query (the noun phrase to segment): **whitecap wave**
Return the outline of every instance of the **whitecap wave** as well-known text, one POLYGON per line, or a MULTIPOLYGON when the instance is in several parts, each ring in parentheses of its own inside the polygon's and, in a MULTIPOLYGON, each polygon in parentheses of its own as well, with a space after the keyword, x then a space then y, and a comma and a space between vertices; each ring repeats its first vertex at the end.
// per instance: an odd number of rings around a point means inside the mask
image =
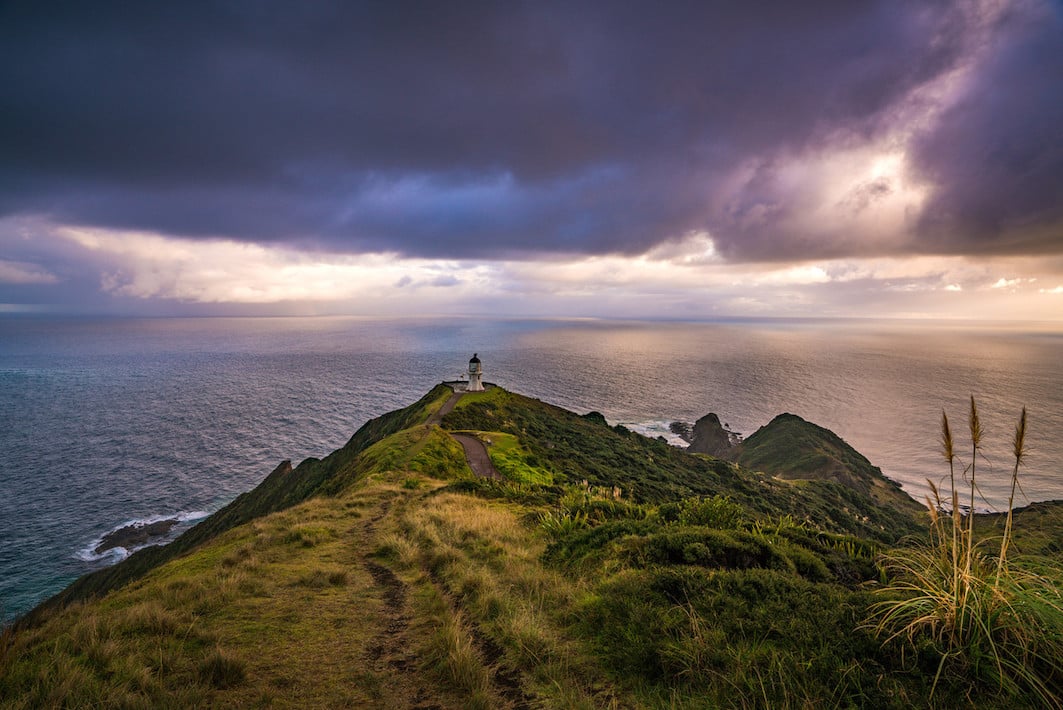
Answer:
POLYGON ((109 564, 114 564, 123 560, 129 556, 130 551, 123 547, 119 546, 110 548, 102 553, 96 553, 95 550, 102 542, 102 536, 92 541, 85 547, 78 550, 73 554, 75 558, 85 562, 96 562, 105 561, 109 564))
POLYGON ((667 442, 671 445, 679 447, 686 447, 687 443, 681 438, 671 431, 670 426, 671 420, 650 420, 641 422, 620 422, 624 427, 650 438, 664 437, 667 442))

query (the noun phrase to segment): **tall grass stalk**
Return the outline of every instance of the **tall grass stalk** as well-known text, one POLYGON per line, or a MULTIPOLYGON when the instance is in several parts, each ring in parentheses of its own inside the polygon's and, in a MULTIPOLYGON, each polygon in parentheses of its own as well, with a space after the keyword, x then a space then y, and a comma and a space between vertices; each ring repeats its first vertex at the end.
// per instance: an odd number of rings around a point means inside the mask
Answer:
POLYGON ((894 549, 883 557, 882 564, 891 581, 878 591, 887 598, 873 605, 869 625, 887 643, 900 640, 917 649, 930 648, 940 656, 931 691, 931 698, 947 669, 953 683, 961 683, 972 676, 996 688, 998 692, 1051 707, 1063 707, 1063 597, 1059 588, 1063 573, 1057 568, 1043 564, 1035 569, 1029 560, 1007 558, 1012 536, 1014 493, 1021 490, 1019 475, 1025 454, 1026 412, 1024 408, 1015 431, 1009 507, 1002 540, 995 556, 986 552, 989 539, 976 540, 974 503, 977 490, 977 458, 981 455, 984 432, 973 396, 969 414, 972 459, 963 472, 971 493, 965 519, 958 505, 955 445, 946 413, 942 415, 942 453, 949 464, 950 514, 946 519, 940 490, 931 483, 929 540, 894 549))
MULTIPOLYGON (((977 488, 976 478, 977 460, 981 450, 981 443, 983 435, 983 428, 978 413, 975 401, 972 394, 970 401, 969 420, 968 420, 972 452, 969 468, 970 474, 970 501, 968 509, 968 534, 965 542, 966 556, 965 572, 968 576, 971 572, 975 547, 974 543, 975 501, 975 496, 977 488)), ((965 586, 964 591, 965 597, 969 590, 969 586, 965 586)))
POLYGON ((1013 448, 1014 462, 1005 528, 1002 540, 998 562, 998 577, 1002 575, 1006 568, 1006 557, 1012 533, 1014 499, 1016 490, 1019 485, 1018 473, 1025 453, 1025 441, 1027 417, 1027 410, 1023 407, 1013 441, 1013 448))
MULTIPOLYGON (((958 595, 960 587, 959 582, 959 539, 962 534, 962 527, 958 502, 958 490, 955 484, 955 448, 946 412, 942 411, 942 439, 943 453, 949 465, 950 487, 950 499, 952 524, 951 528, 952 536, 952 548, 953 594, 958 595)), ((939 506, 931 505, 930 510, 935 511, 939 506)), ((954 605, 959 603, 958 597, 954 599, 954 605)), ((938 497, 936 489, 934 497, 938 497)))

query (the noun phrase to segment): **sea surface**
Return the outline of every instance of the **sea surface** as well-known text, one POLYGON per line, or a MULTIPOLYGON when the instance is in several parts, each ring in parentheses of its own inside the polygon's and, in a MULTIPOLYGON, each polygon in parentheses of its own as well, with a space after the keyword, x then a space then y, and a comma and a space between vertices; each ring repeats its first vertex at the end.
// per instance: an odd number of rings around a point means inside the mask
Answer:
POLYGON ((260 482, 281 460, 320 457, 343 445, 365 420, 414 402, 441 380, 457 378, 474 352, 482 359, 486 380, 582 413, 592 410, 647 435, 671 437, 667 424, 715 412, 735 431, 748 435, 780 413, 791 412, 833 430, 919 499, 948 472, 939 452, 940 416, 946 409, 961 442, 970 395, 976 396, 988 434, 979 476, 985 509, 1007 505, 1011 436, 1022 406, 1029 407, 1028 454, 1019 503, 1063 497, 1063 330, 1059 325, 978 325, 934 322, 770 320, 705 323, 497 320, 471 318, 386 320, 342 318, 87 319, 0 317, 0 617, 9 620, 60 590, 78 576, 121 559, 130 551, 92 552, 104 535, 131 522, 180 517, 178 532, 260 482))

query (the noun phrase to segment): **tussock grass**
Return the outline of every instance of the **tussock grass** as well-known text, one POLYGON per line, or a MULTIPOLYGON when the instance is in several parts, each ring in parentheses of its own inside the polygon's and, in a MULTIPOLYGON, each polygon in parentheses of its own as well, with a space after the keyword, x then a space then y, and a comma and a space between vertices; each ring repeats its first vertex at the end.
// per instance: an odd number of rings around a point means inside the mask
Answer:
POLYGON ((416 564, 419 552, 415 544, 407 537, 400 533, 386 533, 380 536, 379 541, 374 553, 378 557, 395 562, 402 568, 409 568, 416 564))
POLYGON ((331 586, 343 586, 347 584, 348 580, 348 573, 344 570, 314 569, 308 573, 301 575, 295 582, 296 585, 314 589, 322 589, 331 586))
POLYGON ((160 603, 152 599, 118 611, 115 616, 115 623, 118 633, 130 635, 143 634, 169 635, 177 633, 186 625, 178 615, 167 609, 160 603))
POLYGON ((446 603, 434 590, 428 589, 425 594, 422 603, 435 622, 435 628, 428 638, 423 655, 425 663, 437 673, 446 682, 462 693, 467 699, 467 707, 488 709, 498 706, 498 700, 492 697, 490 676, 469 633, 463 626, 461 617, 448 607, 446 603))
POLYGON ((292 527, 285 536, 284 540, 287 543, 300 545, 304 547, 313 547, 334 538, 336 534, 334 529, 328 526, 303 524, 292 527))
POLYGON ((937 660, 931 696, 940 681, 973 676, 991 692, 1020 701, 1025 698, 1050 707, 1063 707, 1063 571, 1041 560, 1025 560, 1007 556, 1012 537, 1012 507, 1025 452, 1026 412, 1024 407, 1015 431, 1009 508, 1002 538, 977 539, 974 514, 984 431, 973 396, 968 415, 970 458, 957 477, 958 451, 946 413, 942 414, 941 449, 950 469, 946 504, 932 482, 932 498, 928 500, 931 517, 929 540, 888 551, 881 560, 890 580, 879 592, 886 598, 875 605, 869 624, 887 642, 901 642, 910 651, 932 654, 937 660), (967 514, 961 508, 960 479, 966 483, 967 514))
POLYGON ((246 670, 244 664, 239 658, 217 646, 209 655, 201 661, 198 667, 198 673, 201 680, 206 684, 214 688, 229 688, 243 683, 246 678, 246 670))

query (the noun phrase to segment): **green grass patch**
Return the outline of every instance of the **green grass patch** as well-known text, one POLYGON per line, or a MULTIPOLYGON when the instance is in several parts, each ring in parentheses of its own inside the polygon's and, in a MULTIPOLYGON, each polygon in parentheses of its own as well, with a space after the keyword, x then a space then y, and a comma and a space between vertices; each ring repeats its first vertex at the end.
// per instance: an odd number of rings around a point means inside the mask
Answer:
POLYGON ((320 525, 302 524, 292 528, 284 535, 284 542, 290 544, 296 544, 305 547, 313 547, 333 539, 336 535, 335 530, 331 527, 320 525))
POLYGON ((480 392, 467 392, 458 400, 455 406, 455 411, 461 410, 468 407, 485 407, 500 406, 507 402, 512 394, 500 387, 493 387, 480 392))
POLYGON ((520 444, 519 438, 513 435, 499 432, 481 432, 477 435, 484 442, 491 460, 500 473, 508 480, 523 484, 540 485, 549 485, 553 483, 553 476, 549 470, 543 468, 541 460, 520 444))
POLYGON ((440 429, 434 427, 431 431, 423 432, 417 448, 406 464, 409 471, 415 472, 441 480, 452 480, 461 476, 466 469, 464 452, 460 444, 440 429))

